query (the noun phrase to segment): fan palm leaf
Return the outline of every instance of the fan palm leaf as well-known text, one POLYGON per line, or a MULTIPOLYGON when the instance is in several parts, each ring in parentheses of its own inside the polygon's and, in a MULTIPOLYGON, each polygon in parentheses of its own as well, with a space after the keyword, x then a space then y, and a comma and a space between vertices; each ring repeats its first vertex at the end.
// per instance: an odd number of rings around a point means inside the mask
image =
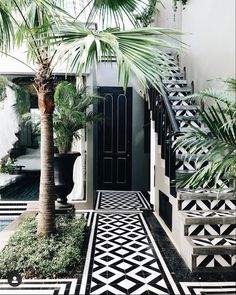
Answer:
POLYGON ((210 89, 201 92, 195 96, 205 99, 208 98, 214 98, 215 104, 209 106, 203 110, 199 110, 199 112, 203 122, 206 126, 208 131, 204 131, 199 127, 191 127, 190 132, 178 137, 175 143, 176 149, 181 148, 186 150, 185 160, 189 161, 193 160, 186 154, 191 154, 196 156, 196 163, 200 168, 192 176, 183 178, 178 182, 178 186, 188 186, 194 189, 201 187, 217 187, 218 183, 225 184, 233 180, 232 184, 236 179, 236 122, 235 118, 236 110, 236 104, 232 99, 229 92, 221 92, 210 89))
POLYGON ((119 74, 119 78, 123 72, 123 84, 126 89, 130 74, 134 74, 143 87, 147 88, 150 83, 155 87, 160 89, 162 87, 161 78, 164 78, 166 73, 172 68, 168 56, 162 51, 166 48, 176 48, 178 47, 162 39, 163 36, 175 36, 180 33, 171 30, 156 28, 142 28, 125 31, 120 31, 116 29, 101 31, 92 31, 78 23, 67 24, 63 25, 55 35, 55 37, 61 45, 58 50, 59 59, 68 63, 68 67, 81 74, 95 64, 104 60, 110 61, 114 56, 117 60, 119 74))

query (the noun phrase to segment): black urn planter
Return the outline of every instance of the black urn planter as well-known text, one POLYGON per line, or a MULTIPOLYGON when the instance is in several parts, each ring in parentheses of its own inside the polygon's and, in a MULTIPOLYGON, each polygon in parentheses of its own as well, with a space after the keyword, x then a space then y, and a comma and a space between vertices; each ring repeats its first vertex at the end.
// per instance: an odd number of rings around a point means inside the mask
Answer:
POLYGON ((54 155, 54 173, 55 191, 57 199, 57 201, 61 207, 70 207, 71 205, 67 203, 67 196, 71 191, 73 187, 74 184, 73 179, 73 168, 75 161, 78 156, 80 156, 80 153, 75 153, 71 152, 71 153, 62 154, 56 153, 54 155))

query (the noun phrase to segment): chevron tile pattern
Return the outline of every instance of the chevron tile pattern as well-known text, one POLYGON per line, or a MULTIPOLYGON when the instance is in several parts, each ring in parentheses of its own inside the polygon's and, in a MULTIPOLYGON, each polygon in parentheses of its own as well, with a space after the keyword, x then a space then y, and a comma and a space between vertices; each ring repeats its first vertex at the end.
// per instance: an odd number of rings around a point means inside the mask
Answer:
POLYGON ((190 211, 185 213, 185 216, 188 217, 193 217, 191 218, 198 217, 210 217, 214 218, 221 217, 231 217, 236 218, 236 212, 233 210, 226 210, 224 211, 190 211))
POLYGON ((214 282, 181 282, 180 284, 182 288, 185 295, 217 295, 236 294, 236 286, 235 282, 220 282, 222 283, 214 282))
POLYGON ((183 210, 235 210, 236 208, 236 200, 183 200, 179 201, 180 208, 178 209, 183 210))
POLYGON ((231 237, 229 238, 221 238, 223 237, 215 238, 205 238, 207 237, 201 238, 200 237, 196 239, 192 239, 192 242, 197 246, 209 246, 209 245, 213 246, 217 246, 228 245, 228 246, 232 245, 236 245, 236 238, 231 237))
POLYGON ((236 255, 230 254, 220 255, 216 254, 214 255, 196 255, 196 257, 194 257, 196 260, 196 267, 210 268, 213 267, 231 267, 236 265, 236 255))
POLYGON ((192 225, 186 226, 185 231, 185 235, 192 236, 215 235, 213 236, 222 235, 236 235, 236 224, 198 224, 196 225, 192 225))
POLYGON ((141 192, 120 192, 116 191, 118 192, 100 192, 98 195, 96 209, 114 210, 118 209, 119 210, 128 210, 139 209, 144 208, 149 210, 150 206, 143 196, 141 192))

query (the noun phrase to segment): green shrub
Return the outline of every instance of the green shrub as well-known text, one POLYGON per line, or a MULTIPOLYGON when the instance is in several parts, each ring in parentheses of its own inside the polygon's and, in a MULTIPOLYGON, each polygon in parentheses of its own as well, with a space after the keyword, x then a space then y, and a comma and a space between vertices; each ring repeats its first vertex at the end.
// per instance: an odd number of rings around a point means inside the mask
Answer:
POLYGON ((11 238, 8 244, 0 254, 0 277, 6 278, 8 272, 16 271, 21 274, 24 278, 31 278, 35 277, 40 278, 44 278, 67 277, 80 261, 81 249, 83 244, 85 223, 84 218, 77 219, 61 218, 56 218, 56 226, 57 230, 55 234, 48 237, 37 237, 37 221, 33 218, 27 218, 22 224, 19 229, 11 238))

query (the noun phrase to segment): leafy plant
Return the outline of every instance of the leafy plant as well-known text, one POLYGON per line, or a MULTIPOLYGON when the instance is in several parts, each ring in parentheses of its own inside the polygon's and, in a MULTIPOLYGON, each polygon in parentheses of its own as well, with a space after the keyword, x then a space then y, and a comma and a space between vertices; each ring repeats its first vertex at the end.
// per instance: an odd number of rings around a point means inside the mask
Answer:
POLYGON ((0 173, 13 174, 15 174, 17 171, 17 166, 15 165, 16 161, 16 160, 10 157, 6 158, 8 159, 4 159, 0 160, 0 173))
POLYGON ((159 0, 149 0, 148 8, 147 6, 144 10, 144 11, 136 16, 136 20, 139 22, 142 27, 148 27, 153 21, 153 16, 157 14, 159 11, 157 7, 157 3, 161 4, 163 3, 159 0))
POLYGON ((87 124, 97 120, 101 117, 99 114, 93 112, 89 112, 88 109, 91 105, 97 101, 102 98, 95 96, 91 96, 87 94, 86 86, 77 91, 76 86, 73 84, 65 81, 59 83, 56 88, 54 96, 56 106, 54 114, 54 122, 53 126, 56 137, 55 138, 55 143, 60 153, 65 153, 70 152, 73 138, 79 138, 78 130, 85 128, 87 124))
POLYGON ((76 219, 57 217, 56 222, 57 234, 39 238, 37 235, 37 223, 35 218, 29 218, 24 221, 16 233, 11 238, 8 244, 0 254, 0 278, 6 278, 9 272, 16 271, 25 278, 39 278, 68 277, 72 272, 74 268, 80 262, 81 253, 84 237, 85 222, 84 218, 76 219))
MULTIPOLYGON (((206 126, 206 131, 205 131, 199 127, 192 126, 189 132, 179 137, 176 141, 176 148, 184 148, 187 152, 189 154, 197 156, 196 163, 200 168, 191 176, 182 178, 178 183, 178 186, 182 187, 187 186, 193 189, 204 187, 212 187, 219 188, 232 182, 235 190, 236 170, 236 106, 235 97, 236 83, 235 79, 231 79, 227 81, 227 83, 233 93, 224 91, 220 91, 212 89, 208 89, 190 97, 199 97, 203 106, 210 100, 214 100, 214 104, 200 109, 199 112, 202 119, 206 126)), ((192 159, 186 155, 185 161, 192 161, 192 159)))
POLYGON ((169 61, 169 57, 164 53, 163 48, 172 48, 179 49, 179 46, 173 45, 162 37, 164 36, 172 38, 181 33, 168 29, 154 28, 136 28, 137 22, 134 15, 141 12, 145 5, 145 0, 141 6, 139 0, 108 0, 104 1, 98 0, 91 0, 88 5, 80 1, 80 11, 76 18, 69 16, 67 12, 59 7, 64 1, 58 0, 24 0, 18 1, 0 0, 0 50, 9 56, 9 48, 15 44, 19 47, 24 44, 28 58, 26 64, 34 73, 34 79, 38 100, 38 104, 41 115, 41 168, 39 202, 38 234, 48 235, 54 231, 55 209, 54 197, 55 193, 53 169, 54 165, 53 119, 54 107, 54 93, 55 79, 52 73, 56 66, 66 61, 69 72, 74 70, 80 78, 85 71, 103 60, 110 60, 115 56, 117 61, 119 77, 123 77, 123 84, 126 89, 131 74, 135 75, 144 91, 151 85, 157 89, 162 89, 162 79, 173 68, 169 61), (105 29, 100 31, 90 25, 98 15, 105 29), (125 30, 124 20, 128 18, 135 28, 130 30, 125 30), (86 11, 88 16, 87 20, 81 19, 82 14, 86 11), (112 22, 116 24, 116 28, 110 28, 112 22), (15 16, 17 14, 17 22, 15 16))
POLYGON ((6 97, 6 90, 8 83, 8 81, 5 77, 1 76, 0 77, 0 102, 4 101, 4 100, 6 97))

